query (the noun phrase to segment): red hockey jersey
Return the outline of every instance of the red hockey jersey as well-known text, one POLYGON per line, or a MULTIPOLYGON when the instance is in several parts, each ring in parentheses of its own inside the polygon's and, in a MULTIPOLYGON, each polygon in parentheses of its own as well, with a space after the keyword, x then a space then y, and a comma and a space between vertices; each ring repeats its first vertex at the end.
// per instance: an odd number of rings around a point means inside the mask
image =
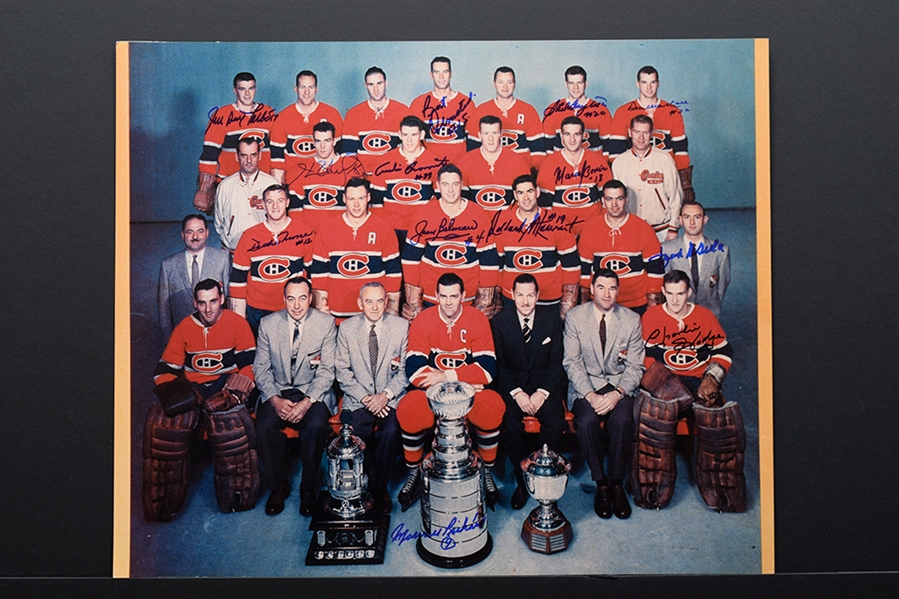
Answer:
POLYGON ((473 101, 470 96, 457 92, 453 99, 435 97, 433 92, 428 92, 416 98, 410 105, 410 112, 419 118, 427 125, 425 142, 427 147, 439 157, 446 157, 452 164, 466 152, 466 126, 476 109, 473 101))
POLYGON ((240 170, 236 155, 238 143, 241 139, 254 138, 260 141, 259 169, 266 173, 270 172, 270 132, 277 115, 273 108, 260 103, 251 113, 240 112, 234 104, 210 110, 208 123, 204 136, 204 144, 199 163, 199 172, 217 174, 220 180, 240 170))
POLYGON ((644 362, 647 368, 656 361, 660 361, 671 371, 679 376, 692 377, 702 377, 709 364, 715 362, 728 371, 732 363, 733 350, 727 341, 725 333, 711 311, 703 307, 692 304, 688 304, 688 312, 681 320, 668 313, 666 304, 649 307, 642 317, 643 336, 646 347, 646 356, 644 362))
POLYGON ((466 153, 457 164, 463 175, 463 195, 470 201, 475 202, 483 208, 490 211, 500 210, 512 204, 514 200, 514 194, 512 188, 512 183, 517 176, 530 173, 530 168, 527 161, 523 156, 507 149, 502 149, 496 162, 491 166, 482 155, 481 150, 477 149, 466 153))
POLYGON ((566 99, 559 99, 552 103, 544 110, 543 125, 546 154, 557 153, 562 150, 561 137, 561 121, 570 116, 575 116, 584 121, 587 138, 584 143, 584 147, 592 151, 608 155, 608 151, 605 146, 612 130, 612 118, 610 110, 605 104, 593 99, 587 99, 584 105, 569 104, 566 99))
POLYGON ((531 105, 516 98, 510 108, 503 110, 498 106, 495 98, 483 103, 478 107, 470 122, 468 137, 468 150, 478 149, 481 145, 479 134, 479 123, 481 118, 488 115, 495 116, 502 120, 502 143, 504 149, 511 150, 525 158, 529 167, 539 168, 540 164, 545 156, 545 150, 543 124, 535 108, 531 105))
POLYGON ((400 145, 399 135, 400 121, 410 113, 407 105, 389 98, 387 104, 381 111, 375 111, 370 105, 368 100, 355 106, 348 111, 343 125, 343 152, 357 154, 363 164, 366 173, 370 174, 382 161, 382 157, 390 150, 400 145))
MULTIPOLYGON (((294 162, 300 159, 312 157, 315 152, 313 141, 313 128, 318 122, 327 121, 335 126, 335 144, 341 140, 343 123, 340 113, 330 105, 318 102, 314 110, 308 115, 302 115, 295 103, 286 107, 278 114, 277 119, 271 129, 271 168, 285 170, 285 161, 292 158, 294 162)), ((290 183, 292 178, 288 177, 285 182, 290 183)))
POLYGON ((381 207, 383 217, 397 230, 405 231, 409 229, 411 219, 417 210, 429 202, 435 195, 437 171, 446 163, 446 158, 441 158, 426 149, 415 159, 409 163, 398 148, 388 152, 372 171, 371 184, 373 205, 381 207))
POLYGON ((653 120, 653 147, 670 153, 673 157, 678 170, 686 168, 690 165, 688 150, 688 142, 685 132, 683 118, 681 111, 678 107, 660 99, 658 108, 653 109, 651 115, 636 99, 616 109, 612 125, 608 154, 610 161, 630 148, 630 140, 628 134, 631 119, 635 116, 642 114, 650 116, 653 120))
POLYGON ((538 187, 541 194, 540 205, 550 207, 561 216, 565 217, 565 223, 573 223, 573 234, 579 235, 586 221, 590 218, 603 212, 600 201, 602 186, 612 178, 610 166, 601 154, 590 152, 584 152, 581 162, 576 166, 567 161, 562 151, 547 155, 538 174, 538 187))
MULTIPOLYGON (((308 226, 317 231, 324 221, 345 211, 344 195, 346 182, 352 177, 364 177, 364 168, 357 155, 344 155, 336 156, 330 165, 322 166, 316 157, 299 160, 288 167, 287 175, 293 174, 293 178, 288 178, 290 193, 290 214, 299 216, 308 226)), ((294 161, 288 160, 289 165, 294 161)))

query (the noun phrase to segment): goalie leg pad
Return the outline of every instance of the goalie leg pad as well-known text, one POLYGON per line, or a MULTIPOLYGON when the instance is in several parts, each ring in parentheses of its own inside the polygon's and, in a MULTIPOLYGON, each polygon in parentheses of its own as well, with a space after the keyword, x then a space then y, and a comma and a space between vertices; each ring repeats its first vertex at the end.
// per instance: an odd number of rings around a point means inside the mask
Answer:
POLYGON ((217 502, 222 512, 231 512, 252 509, 255 505, 259 494, 260 484, 256 437, 254 424, 247 409, 243 404, 227 411, 204 414, 205 423, 214 454, 214 477, 217 502))
POLYGON ((660 362, 656 361, 646 370, 641 380, 641 387, 645 389, 655 398, 663 400, 676 400, 680 412, 686 409, 693 403, 693 396, 683 383, 680 377, 669 370, 660 362))
POLYGON ((664 507, 669 503, 673 494, 677 474, 674 450, 675 445, 678 410, 678 403, 676 399, 664 400, 656 398, 641 390, 637 395, 634 408, 635 428, 634 451, 632 461, 632 485, 635 505, 648 509, 656 509, 664 507))
POLYGON ((723 407, 711 408, 695 405, 694 409, 697 437, 696 476, 700 494, 708 506, 720 512, 744 512, 747 508, 746 483, 743 469, 746 440, 746 435, 739 406, 734 402, 726 402, 723 407))
POLYGON ((142 453, 144 459, 142 497, 145 518, 149 521, 168 521, 181 509, 186 497, 190 471, 190 458, 189 454, 190 438, 199 418, 199 410, 184 412, 174 417, 166 416, 161 405, 153 403, 150 408, 145 425, 142 453))

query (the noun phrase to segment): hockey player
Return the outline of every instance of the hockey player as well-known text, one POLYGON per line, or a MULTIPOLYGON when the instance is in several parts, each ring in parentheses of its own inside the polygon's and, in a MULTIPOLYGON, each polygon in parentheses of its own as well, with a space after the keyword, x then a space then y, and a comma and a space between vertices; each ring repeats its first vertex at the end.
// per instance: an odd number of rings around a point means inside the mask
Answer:
POLYGON ((670 155, 652 147, 653 120, 645 115, 637 115, 632 119, 628 133, 632 143, 630 150, 618 156, 612 164, 612 173, 615 179, 622 181, 628 187, 628 211, 638 216, 649 224, 656 233, 660 241, 664 241, 676 238, 679 225, 679 216, 683 195, 680 182, 674 162, 670 155))
POLYGON ((270 169, 270 130, 276 118, 274 109, 263 104, 255 102, 256 82, 254 75, 247 72, 240 72, 233 79, 235 102, 229 106, 213 109, 209 114, 209 120, 204 136, 204 142, 199 164, 197 191, 194 197, 194 208, 211 216, 213 210, 216 183, 238 170, 238 162, 234 157, 238 149, 238 141, 242 139, 257 139, 260 144, 259 169, 267 173, 270 169))
POLYGON ((641 314, 649 307, 661 302, 660 285, 664 270, 658 240, 650 227, 641 218, 628 213, 626 190, 623 183, 613 179, 605 184, 602 189, 605 213, 594 217, 586 223, 584 229, 591 234, 581 236, 578 242, 578 250, 581 261, 581 296, 585 302, 589 297, 589 286, 595 272, 602 268, 614 270, 620 280, 620 291, 617 302, 641 314))
POLYGON ((564 318, 567 311, 577 303, 580 265, 576 242, 570 226, 552 210, 538 207, 538 195, 535 178, 527 173, 516 178, 512 185, 517 202, 494 216, 490 229, 501 261, 501 292, 504 299, 504 307, 512 309, 514 297, 513 283, 520 274, 528 274, 534 276, 540 290, 539 305, 558 305, 560 315, 564 318))
POLYGON ((470 201, 475 202, 487 211, 500 210, 513 202, 512 183, 516 177, 530 172, 529 164, 523 156, 503 147, 502 140, 503 136, 501 119, 493 115, 484 115, 478 122, 480 147, 467 153, 459 160, 458 165, 463 174, 463 195, 470 201))
POLYGON ((345 319, 361 312, 358 304, 359 290, 364 283, 377 282, 383 284, 387 294, 386 310, 393 315, 398 315, 402 270, 396 236, 392 227, 385 221, 368 210, 370 196, 368 180, 355 177, 347 182, 345 194, 346 212, 326 221, 318 230, 313 245, 313 306, 319 310, 333 315, 339 324, 345 319))
POLYGON ((409 113, 409 108, 404 104, 387 97, 387 80, 385 72, 377 66, 372 66, 365 73, 364 80, 368 95, 367 100, 351 108, 347 112, 343 127, 343 152, 350 154, 354 153, 358 155, 368 175, 382 162, 382 158, 390 150, 399 146, 400 141, 398 135, 401 120, 409 113))
POLYGON ((402 432, 404 452, 409 472, 405 483, 398 496, 403 511, 407 510, 421 493, 421 463, 424 451, 424 436, 434 427, 435 417, 429 406, 425 390, 434 384, 446 381, 461 381, 474 385, 477 391, 468 419, 474 429, 479 454, 485 465, 486 501, 491 510, 500 497, 490 470, 496 459, 499 430, 505 408, 502 398, 493 390, 484 388, 495 376, 496 362, 490 326, 485 317, 476 309, 464 305, 464 281, 454 273, 444 273, 437 282, 438 305, 423 311, 410 325, 407 357, 405 367, 408 378, 414 388, 409 391, 397 408, 397 416, 402 432))
POLYGON ((541 194, 541 205, 550 206, 572 226, 572 231, 577 237, 588 219, 599 213, 599 188, 611 178, 611 171, 602 153, 586 151, 582 144, 586 137, 584 122, 578 117, 566 117, 560 124, 562 149, 547 156, 542 165, 537 179, 541 194))
POLYGON ((673 450, 678 414, 692 406, 697 429, 696 477, 701 496, 710 507, 719 511, 743 512, 747 506, 743 460, 746 440, 739 406, 733 402, 726 402, 721 393, 721 385, 731 366, 733 353, 723 330, 711 311, 689 301, 693 293, 688 275, 681 270, 673 270, 664 276, 662 289, 667 303, 649 308, 642 319, 646 371, 641 385, 650 392, 640 394, 634 413, 638 415, 636 455, 632 465, 635 503, 646 508, 665 507, 673 493, 676 471, 673 450))
POLYGON ((426 131, 426 145, 432 152, 452 163, 459 159, 466 150, 466 124, 475 112, 475 106, 471 97, 451 88, 452 72, 450 58, 439 56, 431 60, 431 76, 433 83, 433 90, 417 97, 410 105, 411 113, 421 119, 428 127, 426 131))
MULTIPOLYGON (((514 97, 516 82, 515 73, 510 67, 502 66, 495 70, 493 83, 496 93, 496 97, 479 105, 472 118, 472 122, 480 123, 482 117, 489 115, 501 118, 502 128, 502 144, 505 149, 513 151, 526 159, 528 166, 538 170, 545 155, 543 125, 540 117, 533 106, 514 97)), ((479 131, 468 131, 468 147, 469 151, 479 148, 482 142, 479 131)))
POLYGON ((268 187, 278 183, 273 177, 259 169, 260 144, 258 140, 250 138, 238 141, 237 158, 240 165, 240 170, 221 182, 216 191, 215 216, 215 227, 220 237, 223 246, 233 254, 242 233, 248 228, 265 220, 265 209, 262 199, 262 192, 268 187))
POLYGON ((554 101, 544 110, 543 123, 546 153, 558 152, 565 146, 562 137, 562 122, 569 117, 579 117, 584 124, 583 144, 586 149, 608 156, 608 150, 604 147, 609 137, 612 126, 612 116, 605 103, 586 97, 587 77, 586 71, 581 67, 576 65, 565 70, 565 81, 567 89, 567 98, 554 101))
POLYGON ((334 107, 317 101, 317 76, 311 71, 303 70, 296 75, 296 84, 297 102, 286 107, 279 113, 271 132, 272 153, 271 174, 281 183, 290 185, 292 178, 285 164, 314 156, 315 151, 313 140, 313 126, 320 122, 330 122, 334 128, 334 143, 338 144, 342 135, 343 120, 340 114, 334 107))
POLYGON ((658 71, 651 66, 644 66, 637 73, 638 98, 621 106, 615 111, 608 147, 608 154, 610 161, 628 149, 628 128, 633 117, 639 114, 645 114, 654 120, 653 146, 672 155, 680 176, 685 202, 695 201, 695 193, 692 186, 692 168, 688 152, 688 142, 685 132, 682 111, 675 105, 659 99, 657 93, 659 85, 658 71))
POLYGON ((415 318, 423 307, 423 301, 437 304, 437 281, 441 275, 451 270, 458 273, 467 288, 476 290, 462 299, 466 303, 475 299, 474 306, 490 317, 494 314, 494 288, 497 283, 499 263, 494 242, 489 237, 489 218, 487 212, 475 203, 466 201, 461 195, 462 174, 454 164, 447 164, 438 171, 437 178, 441 195, 439 200, 431 202, 417 211, 411 222, 402 256, 406 302, 403 307, 403 316, 410 321, 415 318))
POLYGON ((233 260, 230 289, 232 310, 246 318, 255 336, 262 317, 281 308, 283 304, 282 294, 284 282, 294 276, 305 275, 312 262, 313 230, 298 218, 292 218, 287 211, 288 202, 287 189, 284 185, 273 185, 262 192, 267 216, 265 221, 248 229, 241 237, 233 260))
POLYGON ((254 387, 252 366, 256 344, 246 321, 223 307, 224 295, 220 283, 207 278, 195 285, 194 296, 195 313, 181 321, 173 331, 154 373, 155 392, 160 401, 151 405, 146 422, 143 447, 143 503, 145 518, 150 521, 167 521, 179 511, 186 496, 190 465, 189 446, 191 435, 202 413, 214 453, 216 498, 223 513, 254 508, 260 485, 253 423, 244 404, 254 387))

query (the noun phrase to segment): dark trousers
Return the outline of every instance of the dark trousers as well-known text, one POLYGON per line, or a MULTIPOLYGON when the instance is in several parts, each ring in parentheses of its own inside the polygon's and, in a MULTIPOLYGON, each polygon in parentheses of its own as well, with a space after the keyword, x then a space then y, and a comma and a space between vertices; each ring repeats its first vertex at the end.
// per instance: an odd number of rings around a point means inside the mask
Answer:
MULTIPOLYGON (((503 419, 503 435, 504 447, 512 464, 517 484, 524 485, 523 474, 521 468, 521 461, 528 455, 524 425, 522 420, 526 415, 512 397, 507 394, 502 394, 506 407, 503 419)), ((542 405, 535 415, 540 423, 541 429, 538 441, 541 447, 545 444, 557 453, 560 449, 565 421, 562 400, 563 395, 558 392, 551 392, 550 396, 542 405)))
MULTIPOLYGON (((588 401, 583 398, 576 399, 573 404, 574 423, 580 448, 591 471, 592 479, 599 484, 609 484, 609 479, 622 482, 629 470, 631 449, 635 427, 633 416, 633 397, 628 395, 621 399, 611 411, 601 416, 596 413, 588 401), (609 474, 607 479, 603 466, 605 455, 603 444, 604 437, 608 437, 609 445, 609 474), (604 430, 600 425, 602 421, 605 425, 604 430)), ((615 388, 609 385, 596 392, 602 394, 612 391, 615 388)))
POLYGON ((301 490, 314 492, 318 488, 317 476, 321 460, 331 429, 328 420, 331 415, 326 405, 321 402, 314 402, 301 421, 297 423, 288 423, 280 418, 268 401, 261 403, 257 411, 256 426, 258 451, 262 467, 261 475, 264 483, 270 489, 275 489, 288 478, 285 452, 286 436, 282 431, 287 425, 298 430, 301 444, 300 456, 302 465, 301 490))
POLYGON ((390 476, 391 470, 401 452, 401 431, 396 416, 396 411, 391 409, 385 418, 379 418, 363 407, 351 412, 352 416, 351 425, 355 434, 366 444, 365 472, 369 475, 369 489, 376 497, 386 491, 390 476), (377 432, 373 430, 376 423, 378 428, 377 432))
POLYGON ((261 319, 266 316, 273 313, 272 311, 255 308, 247 304, 246 309, 246 319, 252 330, 254 337, 258 337, 258 331, 261 319))

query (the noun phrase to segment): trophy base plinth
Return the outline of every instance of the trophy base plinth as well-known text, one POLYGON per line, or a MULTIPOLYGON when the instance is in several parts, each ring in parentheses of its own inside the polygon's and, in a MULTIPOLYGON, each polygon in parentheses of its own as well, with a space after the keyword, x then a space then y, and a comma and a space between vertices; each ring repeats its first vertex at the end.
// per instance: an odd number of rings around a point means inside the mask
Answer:
POLYGON ((471 554, 466 556, 448 557, 435 554, 426 549, 420 537, 416 543, 416 548, 419 556, 422 560, 431 565, 447 569, 458 569, 468 567, 479 563, 488 557, 492 550, 492 538, 488 532, 486 542, 482 548, 471 554))
POLYGON ((390 520, 390 514, 381 514, 379 501, 375 500, 373 508, 352 519, 340 519, 324 507, 331 498, 327 491, 321 491, 309 527, 313 534, 305 562, 306 566, 321 565, 383 564, 390 520))
POLYGON ((549 554, 560 552, 567 549, 573 537, 573 533, 571 525, 567 519, 563 519, 559 525, 552 529, 547 530, 535 527, 529 517, 523 524, 521 534, 521 538, 532 551, 540 553, 549 554))

